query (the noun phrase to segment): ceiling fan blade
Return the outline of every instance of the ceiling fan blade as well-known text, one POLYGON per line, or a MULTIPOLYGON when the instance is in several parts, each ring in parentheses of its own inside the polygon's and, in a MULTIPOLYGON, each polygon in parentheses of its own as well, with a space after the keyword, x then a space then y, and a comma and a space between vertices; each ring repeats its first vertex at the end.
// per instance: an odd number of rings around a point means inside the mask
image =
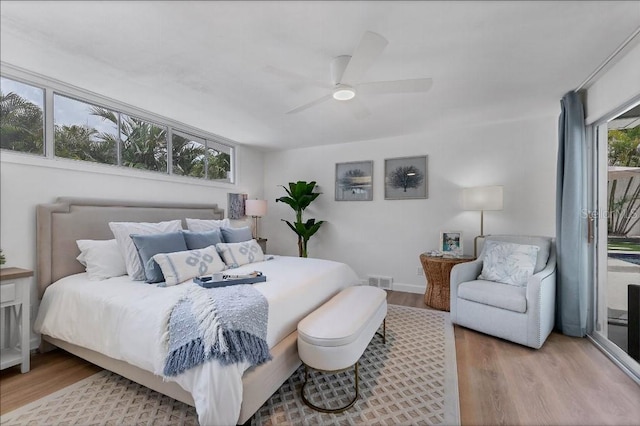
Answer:
POLYGON ((321 82, 299 74, 289 71, 284 70, 274 67, 270 65, 266 65, 262 70, 266 72, 277 76, 284 79, 306 84, 316 87, 327 89, 332 88, 329 84, 321 82))
POLYGON ((411 79, 391 81, 383 81, 364 83, 357 85, 356 89, 358 93, 382 94, 399 93, 427 92, 432 86, 433 82, 431 78, 421 78, 419 79, 411 79))
POLYGON ((328 94, 320 98, 308 103, 295 108, 287 112, 286 114, 294 114, 302 111, 312 107, 328 100, 332 98, 332 94, 328 94))
POLYGON ((388 44, 387 40, 379 34, 373 32, 367 31, 364 35, 346 67, 339 83, 348 84, 354 84, 361 80, 366 72, 388 44))
POLYGON ((365 118, 371 114, 370 110, 356 97, 348 101, 343 102, 346 106, 357 119, 361 119, 365 118))

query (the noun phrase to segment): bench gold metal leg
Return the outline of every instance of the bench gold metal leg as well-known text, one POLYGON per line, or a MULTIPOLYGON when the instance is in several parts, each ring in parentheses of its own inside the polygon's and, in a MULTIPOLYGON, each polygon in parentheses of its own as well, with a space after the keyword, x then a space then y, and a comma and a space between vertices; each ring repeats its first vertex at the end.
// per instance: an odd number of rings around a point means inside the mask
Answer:
MULTIPOLYGON (((329 409, 317 406, 312 403, 306 398, 305 393, 305 388, 307 384, 308 380, 308 367, 305 363, 305 377, 304 382, 301 389, 301 396, 304 403, 308 406, 315 410, 325 413, 340 413, 350 408, 354 405, 357 400, 359 396, 359 382, 358 365, 358 361, 356 361, 354 370, 355 378, 355 396, 346 406, 335 409, 329 409)), ((339 370, 334 372, 325 372, 328 373, 338 373, 346 370, 339 370)), ((349 369, 350 367, 346 368, 349 369)))
POLYGON ((375 333, 383 338, 383 343, 386 344, 386 316, 383 320, 383 331, 382 335, 379 331, 375 331, 377 332, 375 333))

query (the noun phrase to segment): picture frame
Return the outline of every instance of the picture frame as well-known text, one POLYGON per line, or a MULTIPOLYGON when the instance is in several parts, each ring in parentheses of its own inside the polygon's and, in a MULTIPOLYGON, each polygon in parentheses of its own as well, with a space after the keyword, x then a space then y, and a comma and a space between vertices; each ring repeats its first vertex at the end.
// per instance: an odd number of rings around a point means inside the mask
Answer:
POLYGON ((336 163, 335 178, 335 201, 373 201, 373 161, 356 161, 352 162, 336 163))
POLYGON ((444 254, 442 255, 463 256, 463 233, 460 231, 441 231, 440 234, 440 241, 438 250, 444 254))
POLYGON ((245 217, 245 202, 247 198, 247 194, 239 193, 228 193, 228 219, 241 219, 245 217))
POLYGON ((424 199, 428 198, 427 155, 385 159, 385 200, 420 199, 424 199))

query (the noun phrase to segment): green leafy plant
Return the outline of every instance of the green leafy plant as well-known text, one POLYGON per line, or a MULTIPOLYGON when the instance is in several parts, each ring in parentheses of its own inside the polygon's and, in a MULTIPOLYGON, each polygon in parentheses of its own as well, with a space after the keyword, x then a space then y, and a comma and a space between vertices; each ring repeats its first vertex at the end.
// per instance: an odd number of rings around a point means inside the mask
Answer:
POLYGON ((282 219, 298 236, 299 257, 308 257, 307 247, 309 239, 319 230, 324 221, 317 221, 314 219, 309 219, 303 223, 303 212, 320 194, 313 191, 316 185, 315 181, 307 183, 306 181, 289 182, 289 189, 281 185, 289 195, 276 199, 276 202, 282 202, 287 204, 296 212, 296 221, 292 223, 284 219, 282 219))
MULTIPOLYGON (((640 220, 640 184, 635 177, 631 176, 625 179, 619 180, 615 178, 608 181, 608 204, 609 208, 608 223, 608 235, 626 236, 640 220), (618 184, 624 186, 618 189, 618 184)), ((608 166, 640 167, 640 127, 625 129, 613 129, 608 131, 608 166)))
POLYGON ((6 263, 6 259, 3 253, 2 254, 2 249, 0 249, 0 265, 4 265, 6 263))

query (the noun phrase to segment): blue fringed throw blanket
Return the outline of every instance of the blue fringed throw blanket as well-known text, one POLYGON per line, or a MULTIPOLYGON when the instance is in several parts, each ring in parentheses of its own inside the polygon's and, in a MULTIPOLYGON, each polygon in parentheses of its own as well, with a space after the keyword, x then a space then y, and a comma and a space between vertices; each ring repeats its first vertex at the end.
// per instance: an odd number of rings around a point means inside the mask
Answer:
POLYGON ((248 361, 252 366, 261 364, 271 359, 266 339, 268 314, 268 303, 265 297, 251 285, 238 285, 227 287, 206 289, 194 284, 194 289, 190 288, 188 294, 175 305, 170 315, 168 327, 168 353, 165 363, 164 372, 165 376, 174 376, 211 359, 216 359, 223 365, 248 361))

